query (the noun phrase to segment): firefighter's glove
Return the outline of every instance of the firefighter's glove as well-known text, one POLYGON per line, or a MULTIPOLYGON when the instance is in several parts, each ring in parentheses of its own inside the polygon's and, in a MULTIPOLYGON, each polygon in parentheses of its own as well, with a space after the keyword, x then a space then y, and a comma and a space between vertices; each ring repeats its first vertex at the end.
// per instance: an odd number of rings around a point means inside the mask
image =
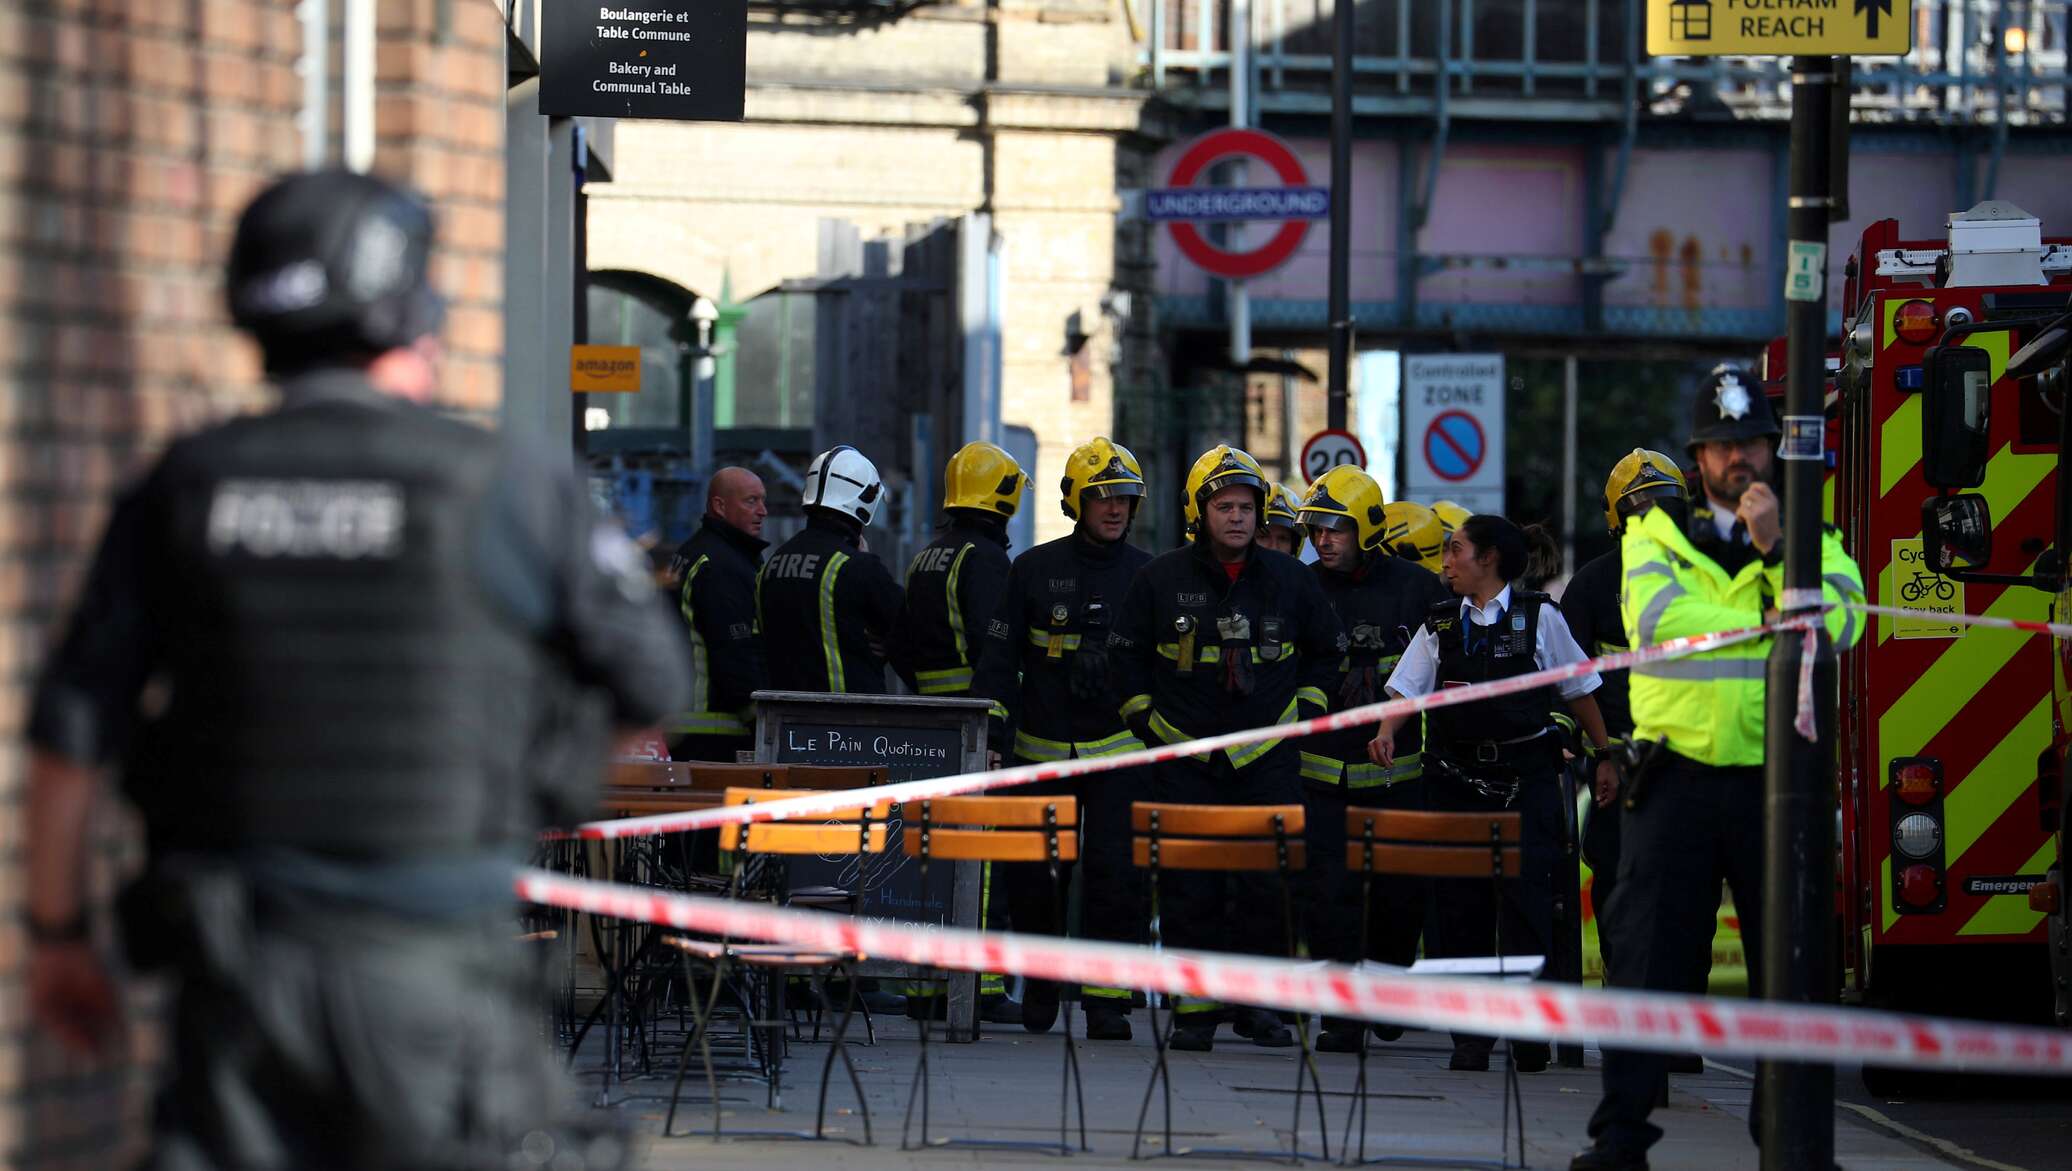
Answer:
POLYGON ((1109 671, 1105 643, 1084 644, 1073 656, 1069 668, 1069 686, 1072 697, 1079 702, 1105 701, 1109 693, 1109 671))
POLYGON ((1338 689, 1339 711, 1374 704, 1377 696, 1378 673, 1372 665, 1363 666, 1355 665, 1348 670, 1338 689))

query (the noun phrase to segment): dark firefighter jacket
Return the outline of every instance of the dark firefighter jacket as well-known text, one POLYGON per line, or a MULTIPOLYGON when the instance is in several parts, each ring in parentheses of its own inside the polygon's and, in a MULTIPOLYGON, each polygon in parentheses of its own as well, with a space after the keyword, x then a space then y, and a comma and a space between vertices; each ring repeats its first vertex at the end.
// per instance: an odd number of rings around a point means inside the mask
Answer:
POLYGON ((680 735, 742 736, 750 731, 753 692, 768 687, 761 637, 755 632, 755 583, 762 555, 768 543, 708 514, 699 531, 682 544, 676 555, 684 570, 678 600, 691 649, 692 697, 689 709, 678 716, 669 730, 680 735))
MULTIPOLYGON (((1620 609, 1620 593, 1623 574, 1621 551, 1616 547, 1579 567, 1564 591, 1559 607, 1577 643, 1586 655, 1597 657, 1629 650, 1620 609)), ((1613 670, 1599 673, 1602 685, 1594 694, 1609 736, 1622 739, 1628 737, 1634 729, 1629 701, 1629 670, 1613 670)))
POLYGON ((905 599, 890 648, 893 665, 916 692, 923 695, 956 696, 970 694, 984 625, 998 607, 1009 571, 1005 525, 996 519, 975 517, 966 510, 955 510, 938 537, 909 562, 905 583, 905 599))
MULTIPOLYGON (((1333 712, 1385 699, 1382 689, 1400 657, 1433 606, 1453 596, 1438 576, 1420 566, 1393 555, 1375 554, 1354 574, 1332 571, 1319 564, 1311 567, 1346 633, 1349 647, 1343 661, 1345 680, 1326 694, 1333 712)), ((1395 764, 1386 767, 1372 764, 1365 750, 1373 728, 1351 728, 1304 738, 1300 743, 1302 775, 1312 782, 1362 789, 1413 779, 1423 775, 1418 721, 1410 721, 1397 734, 1395 764)))
POLYGON ((1136 574, 1152 557, 1128 542, 1100 543, 1075 532, 1030 550, 1014 561, 997 614, 988 622, 974 693, 994 701, 994 743, 1011 744, 1013 753, 1026 760, 1043 761, 1116 754, 1142 747, 1120 717, 1109 658, 1108 635, 1136 574))
POLYGON ((884 693, 885 657, 871 645, 875 639, 881 646, 890 635, 902 604, 902 591, 877 557, 859 549, 860 526, 818 510, 809 512, 807 526, 768 557, 757 580, 757 628, 762 634, 770 687, 778 691, 884 693))
MULTIPOLYGON (((1322 714, 1340 681, 1348 642, 1315 576, 1295 558, 1256 546, 1249 550, 1238 579, 1231 581, 1203 541, 1153 558, 1135 577, 1109 641, 1123 719, 1144 726, 1154 738, 1167 744, 1322 714)), ((1231 767, 1242 768, 1266 756, 1281 741, 1270 740, 1226 751, 1231 767)))

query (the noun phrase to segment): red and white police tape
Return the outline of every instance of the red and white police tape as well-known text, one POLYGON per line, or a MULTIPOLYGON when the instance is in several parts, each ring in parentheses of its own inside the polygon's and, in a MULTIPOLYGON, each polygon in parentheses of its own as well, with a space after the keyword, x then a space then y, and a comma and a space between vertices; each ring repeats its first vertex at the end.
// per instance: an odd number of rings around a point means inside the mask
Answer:
POLYGON ((731 938, 745 938, 950 970, 999 972, 1070 983, 1146 989, 1170 995, 1390 1022, 1427 1029, 1484 1032, 1526 1039, 1594 1041, 1607 1046, 1830 1063, 1864 1061, 1887 1065, 2040 1075, 2072 1073, 2072 1033, 1840 1008, 1463 977, 1412 976, 1401 970, 1172 950, 1051 937, 977 931, 813 912, 566 877, 540 870, 523 870, 515 882, 521 898, 549 906, 731 938))
MULTIPOLYGON (((1803 628, 1818 618, 1792 617, 1770 625, 1681 637, 1648 647, 1464 687, 1442 689, 1421 697, 1389 700, 1318 717, 1240 731, 1115 755, 1035 764, 876 786, 869 790, 871 802, 903 803, 965 794, 1144 765, 1271 740, 1286 739, 1357 726, 1370 727, 1387 718, 1531 690, 1592 673, 1667 660, 1761 638, 1786 629, 1803 628)), ((693 831, 731 824, 825 815, 857 807, 862 803, 853 790, 831 792, 761 803, 584 823, 567 836, 599 840, 693 831)), ((1810 712, 1810 693, 1801 696, 1801 706, 1810 712)))
POLYGON ((1950 624, 2002 629, 2067 638, 2072 638, 2072 623, 2026 620, 1876 605, 1865 603, 1845 603, 1843 608, 1858 612, 1896 618, 1910 618, 1950 624))

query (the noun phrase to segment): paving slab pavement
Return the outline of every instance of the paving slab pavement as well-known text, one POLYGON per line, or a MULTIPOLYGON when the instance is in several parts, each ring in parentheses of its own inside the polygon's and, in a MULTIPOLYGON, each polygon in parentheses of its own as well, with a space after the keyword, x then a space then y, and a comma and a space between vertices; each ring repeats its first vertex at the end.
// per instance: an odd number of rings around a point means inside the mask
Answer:
MULTIPOLYGON (((874 1145, 740 1138, 660 1137, 676 1050, 658 1049, 657 1073, 614 1088, 611 1110, 643 1143, 636 1167, 657 1171, 816 1167, 845 1171, 1057 1165, 1057 1153, 954 1147, 901 1151, 900 1127, 919 1050, 914 1024, 880 1021, 878 1045, 851 1044, 871 1115, 874 1145)), ((1501 1047, 1488 1074, 1446 1071, 1450 1044, 1444 1035, 1413 1031, 1394 1043, 1377 1043, 1369 1062, 1367 1154, 1430 1158, 1445 1167, 1500 1157, 1501 1047)), ((1056 1143, 1062 1055, 1059 1031, 1037 1036, 1016 1027, 990 1026, 977 1044, 931 1046, 935 1076, 930 1112, 932 1134, 1056 1143)), ((1257 1048, 1223 1030, 1210 1054, 1173 1054, 1173 1142, 1180 1147, 1285 1151, 1292 1119, 1298 1051, 1257 1048)), ((1668 1134, 1650 1155, 1657 1171, 1722 1171, 1759 1165, 1746 1128, 1750 1083, 1736 1072, 1709 1066, 1706 1074, 1673 1076, 1670 1105, 1653 1116, 1668 1134)), ((1140 1011, 1134 1042, 1079 1042, 1090 1151, 1073 1153, 1074 1166, 1117 1167, 1130 1161, 1132 1133, 1155 1055, 1140 1011)), ((1522 1075, 1528 1166, 1559 1169, 1586 1143, 1586 1122, 1598 1096, 1598 1054, 1590 1050, 1584 1068, 1522 1075)), ((793 1042, 780 1110, 765 1110, 761 1083, 722 1080, 722 1123, 727 1129, 812 1129, 824 1044, 793 1042)), ((1851 1171, 1919 1171, 1956 1166, 1845 1111, 1836 1116, 1837 1162, 1851 1171)), ((1352 1055, 1318 1054, 1332 1157, 1339 1158, 1356 1066, 1352 1055)), ((830 1099, 829 1133, 860 1142, 864 1130, 852 1093, 838 1070, 830 1099)), ((676 1127, 710 1129, 713 1113, 694 1063, 676 1127)), ((1314 1102, 1305 1102, 1303 1148, 1313 1156, 1319 1150, 1314 1102)), ((1257 1166, 1257 1161, 1203 1155, 1187 1159, 1187 1166, 1257 1166)), ((1159 1152, 1158 1099, 1153 1100, 1146 1153, 1159 1152)), ((585 1096, 596 1092, 595 1072, 585 1078, 585 1096)))

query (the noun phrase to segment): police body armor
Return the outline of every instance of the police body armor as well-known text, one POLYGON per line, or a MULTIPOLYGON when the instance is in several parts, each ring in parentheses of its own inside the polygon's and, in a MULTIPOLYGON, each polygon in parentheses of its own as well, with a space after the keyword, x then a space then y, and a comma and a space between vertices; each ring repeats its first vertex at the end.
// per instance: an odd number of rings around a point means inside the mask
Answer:
POLYGON ((146 813, 155 847, 178 850, 232 850, 255 844, 359 860, 414 856, 514 840, 538 814, 510 778, 520 775, 528 745, 512 732, 514 706, 534 716, 548 700, 546 667, 515 620, 491 610, 480 586, 474 540, 489 491, 505 468, 495 434, 366 392, 244 420, 176 446, 148 491, 166 544, 152 627, 165 640, 171 683, 168 707, 137 739, 127 783, 146 813))
MULTIPOLYGON (((1471 778, 1508 780, 1557 767, 1560 760, 1560 737, 1550 714, 1559 704, 1558 691, 1551 686, 1433 709, 1427 713, 1427 755, 1439 757, 1450 769, 1471 778)), ((1542 607, 1552 603, 1547 595, 1514 589, 1510 603, 1492 626, 1473 625, 1456 599, 1434 605, 1426 621, 1437 642, 1437 680, 1440 687, 1466 686, 1528 674, 1536 670, 1535 646, 1542 607)))

